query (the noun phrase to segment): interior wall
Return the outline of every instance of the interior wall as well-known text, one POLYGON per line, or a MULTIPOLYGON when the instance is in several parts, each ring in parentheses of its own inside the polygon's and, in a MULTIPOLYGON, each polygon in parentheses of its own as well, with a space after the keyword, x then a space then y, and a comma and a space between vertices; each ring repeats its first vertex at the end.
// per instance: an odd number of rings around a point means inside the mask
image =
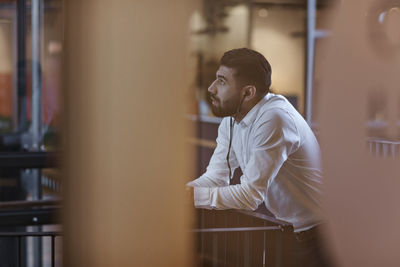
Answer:
MULTIPOLYGON (((217 22, 218 27, 225 27, 227 31, 217 31, 213 33, 200 33, 209 27, 206 22, 207 18, 211 14, 206 14, 206 9, 203 1, 203 5, 197 5, 190 18, 190 28, 191 32, 190 39, 190 62, 189 66, 193 71, 188 84, 188 95, 192 103, 188 109, 188 114, 195 114, 208 115, 212 116, 211 110, 206 101, 206 95, 207 89, 214 79, 219 65, 219 61, 224 52, 235 48, 248 47, 249 10, 247 5, 241 4, 220 9, 220 12, 225 12, 226 16, 217 22)), ((218 6, 218 2, 215 2, 216 6, 218 6)))
MULTIPOLYGON (((219 60, 223 53, 228 50, 247 46, 248 42, 247 35, 248 37, 249 11, 247 5, 242 4, 232 7, 226 7, 227 16, 223 21, 222 25, 226 26, 228 30, 225 32, 219 32, 214 35, 210 34, 191 34, 191 51, 200 51, 204 53, 207 59, 210 58, 219 60)), ((205 19, 203 14, 204 10, 200 8, 191 15, 191 28, 193 33, 206 27, 205 19)))
POLYGON ((264 55, 270 63, 272 68, 272 83, 271 87, 274 92, 286 95, 296 95, 298 98, 299 110, 303 115, 304 111, 305 70, 305 50, 306 12, 305 8, 295 7, 270 7, 266 8, 256 7, 253 9, 252 20, 253 31, 252 32, 251 47, 264 55))
POLYGON ((191 164, 191 157, 184 153, 185 136, 183 114, 188 33, 188 22, 192 1, 183 0, 154 2, 145 0, 129 1, 117 0, 84 1, 65 1, 65 63, 64 82, 66 122, 67 129, 64 136, 66 147, 65 211, 64 215, 65 237, 65 266, 191 266, 192 244, 189 237, 189 221, 188 208, 193 203, 185 198, 184 186, 188 179, 186 171, 191 164))

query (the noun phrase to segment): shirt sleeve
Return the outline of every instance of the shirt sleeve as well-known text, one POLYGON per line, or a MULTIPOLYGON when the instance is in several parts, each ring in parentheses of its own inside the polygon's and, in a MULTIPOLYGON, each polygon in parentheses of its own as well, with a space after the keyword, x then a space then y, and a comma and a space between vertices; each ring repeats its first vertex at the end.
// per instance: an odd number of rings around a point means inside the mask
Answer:
MULTIPOLYGON (((197 179, 192 181, 187 184, 187 186, 196 187, 218 187, 225 186, 229 185, 229 170, 226 158, 228 150, 229 145, 230 123, 230 118, 224 118, 221 123, 218 129, 217 145, 211 158, 209 164, 205 173, 197 179)), ((230 163, 232 174, 239 164, 238 163, 235 154, 231 148, 229 161, 230 163)))
POLYGON ((291 153, 298 149, 300 143, 298 131, 290 114, 283 110, 276 110, 269 113, 264 119, 262 118, 254 124, 255 129, 250 135, 251 151, 251 155, 243 173, 240 184, 220 187, 207 186, 195 187, 194 192, 195 206, 200 208, 213 209, 241 209, 254 210, 264 201, 268 180, 276 176, 283 164, 291 153))

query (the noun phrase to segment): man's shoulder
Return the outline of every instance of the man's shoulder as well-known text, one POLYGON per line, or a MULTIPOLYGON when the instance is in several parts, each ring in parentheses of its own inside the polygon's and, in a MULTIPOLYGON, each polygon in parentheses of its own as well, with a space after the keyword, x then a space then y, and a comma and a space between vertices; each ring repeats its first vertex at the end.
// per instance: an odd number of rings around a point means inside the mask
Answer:
POLYGON ((267 109, 277 109, 275 108, 287 109, 291 106, 289 102, 284 96, 277 94, 268 94, 265 98, 265 103, 264 103, 262 108, 267 109))
POLYGON ((262 117, 268 117, 283 116, 289 113, 293 113, 295 110, 291 105, 283 96, 279 95, 274 95, 270 97, 269 97, 262 107, 260 109, 259 116, 262 117))
POLYGON ((288 122, 292 124, 297 122, 303 119, 301 115, 290 103, 286 98, 280 95, 271 95, 261 108, 255 121, 257 123, 261 123, 265 121, 277 121, 288 122))

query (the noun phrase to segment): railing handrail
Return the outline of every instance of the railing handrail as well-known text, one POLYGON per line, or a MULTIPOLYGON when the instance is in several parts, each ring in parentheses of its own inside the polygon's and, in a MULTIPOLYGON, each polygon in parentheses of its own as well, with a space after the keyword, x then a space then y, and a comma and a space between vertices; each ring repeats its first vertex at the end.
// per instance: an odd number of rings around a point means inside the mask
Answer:
POLYGON ((54 199, 50 200, 43 200, 23 201, 10 201, 0 202, 0 209, 13 208, 17 208, 15 207, 21 208, 28 207, 47 206, 61 206, 62 202, 61 203, 61 199, 54 199))
POLYGON ((0 237, 35 237, 52 236, 62 236, 62 232, 60 231, 53 231, 49 232, 0 232, 0 237))
POLYGON ((276 226, 272 226, 252 227, 223 227, 209 228, 205 228, 195 229, 191 231, 200 233, 211 232, 215 233, 218 232, 247 232, 260 231, 279 230, 283 231, 284 229, 282 226, 278 225, 276 226))
POLYGON ((26 151, 8 152, 0 151, 0 167, 5 168, 51 168, 58 167, 60 156, 60 152, 36 151, 26 151))
POLYGON ((274 223, 285 227, 290 226, 291 226, 291 224, 285 221, 280 220, 266 214, 261 213, 253 211, 241 210, 234 210, 235 212, 243 214, 248 216, 253 217, 266 221, 274 223))
POLYGON ((382 138, 377 138, 371 137, 366 139, 368 140, 366 141, 370 142, 382 144, 399 145, 400 145, 400 141, 395 141, 382 138))

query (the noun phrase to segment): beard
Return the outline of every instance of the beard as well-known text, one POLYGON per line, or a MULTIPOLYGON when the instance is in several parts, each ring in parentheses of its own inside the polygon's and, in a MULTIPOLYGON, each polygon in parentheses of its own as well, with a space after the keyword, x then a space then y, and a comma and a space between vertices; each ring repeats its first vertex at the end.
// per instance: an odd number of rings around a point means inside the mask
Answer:
POLYGON ((232 99, 224 101, 223 102, 219 99, 213 96, 210 96, 210 101, 209 101, 213 115, 217 117, 223 117, 232 116, 236 114, 239 103, 237 103, 236 99, 232 99), (214 103, 212 101, 213 99, 214 103))
POLYGON ((214 115, 214 116, 223 118, 221 117, 231 116, 230 112, 228 112, 224 109, 222 107, 218 106, 211 105, 211 110, 214 115))

